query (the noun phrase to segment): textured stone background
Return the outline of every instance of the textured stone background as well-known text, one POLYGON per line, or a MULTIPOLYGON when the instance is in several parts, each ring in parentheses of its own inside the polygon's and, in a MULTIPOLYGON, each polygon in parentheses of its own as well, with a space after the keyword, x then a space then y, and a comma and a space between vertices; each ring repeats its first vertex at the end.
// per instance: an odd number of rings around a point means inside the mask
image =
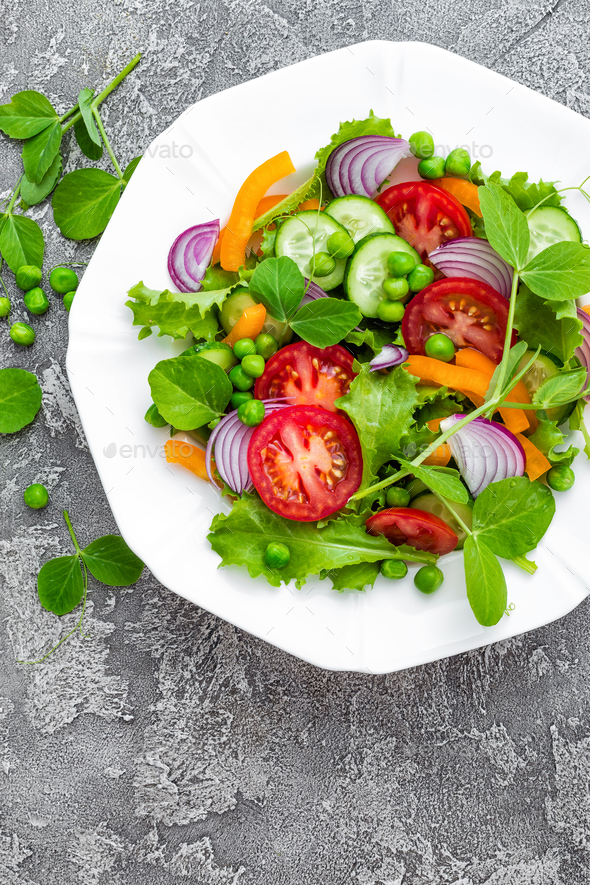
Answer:
MULTIPOLYGON (((118 593, 94 584, 87 623, 92 640, 76 639, 41 667, 24 668, 14 658, 36 656, 58 637, 64 624, 39 609, 34 576, 46 556, 70 549, 60 510, 67 505, 84 542, 115 527, 81 430, 64 375, 68 315, 56 300, 47 316, 34 320, 40 335, 33 351, 20 350, 1 332, 0 364, 34 368, 44 387, 43 412, 28 431, 0 442, 0 884, 5 885, 231 885, 332 885, 354 882, 364 885, 577 885, 588 882, 590 837, 590 649, 587 603, 556 624, 490 648, 391 676, 379 677, 326 673, 308 666, 176 598, 147 574, 133 590, 118 593), (38 479, 50 486, 51 506, 36 514, 22 505, 22 488, 38 479)), ((71 106, 81 85, 102 86, 139 50, 145 53, 140 67, 104 106, 105 123, 123 164, 143 150, 189 103, 264 72, 367 38, 430 41, 473 59, 590 116, 589 0, 472 0, 454 4, 437 0, 320 0, 201 2, 162 0, 16 0, 1 7, 0 99, 22 88, 44 89, 61 110, 71 106)), ((75 246, 54 233, 50 207, 32 212, 48 236, 47 268, 63 259, 88 259, 94 244, 75 246)), ((0 189, 7 195, 19 171, 18 148, 0 141, 0 189)), ((84 162, 72 141, 66 148, 67 169, 84 162)), ((453 100, 460 101, 460 84, 432 85, 453 100)))

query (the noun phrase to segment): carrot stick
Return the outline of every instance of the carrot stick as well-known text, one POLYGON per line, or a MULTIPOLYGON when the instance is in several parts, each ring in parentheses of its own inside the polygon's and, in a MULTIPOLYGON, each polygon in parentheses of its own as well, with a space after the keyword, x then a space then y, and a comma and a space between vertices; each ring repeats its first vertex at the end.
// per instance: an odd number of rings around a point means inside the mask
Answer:
MULTIPOLYGON (((456 352, 455 359, 456 365, 477 370, 489 375, 490 380, 497 366, 492 360, 473 348, 465 348, 456 352)), ((506 425, 510 427, 509 422, 522 424, 522 430, 526 430, 532 425, 531 417, 536 424, 536 417, 531 409, 531 415, 526 414, 524 410, 508 409, 500 409, 500 413, 506 425), (509 417, 507 413, 516 413, 509 417)), ((521 379, 512 391, 516 399, 508 398, 514 402, 531 403, 527 388, 521 379)))
POLYGON ((206 470, 205 463, 205 452, 196 446, 181 440, 170 438, 164 445, 167 463, 177 463, 184 467, 200 478, 209 481, 206 470))
POLYGON ((219 237, 213 251, 211 259, 211 265, 218 264, 220 260, 221 248, 222 242, 226 232, 227 228, 225 227, 220 230, 219 237))
POLYGON ((450 177, 445 177, 431 182, 433 185, 437 186, 451 194, 463 205, 470 209, 477 215, 481 217, 482 213, 480 207, 478 191, 478 187, 471 182, 463 179, 450 177))
POLYGON ((283 151, 263 163, 252 172, 242 185, 236 197, 221 247, 220 262, 223 269, 236 272, 245 262, 247 244, 251 235, 259 202, 273 184, 295 171, 288 152, 283 151))
POLYGON ((234 344, 239 340, 246 338, 255 339, 261 332, 266 319, 266 308, 261 304, 256 304, 246 309, 233 328, 227 337, 223 339, 223 343, 227 344, 233 348, 234 344))
POLYGON ((530 480, 533 481, 541 476, 551 468, 551 464, 544 455, 528 438, 518 432, 516 436, 521 443, 525 452, 526 460, 525 470, 530 480))
MULTIPOLYGON (((460 391, 470 398, 477 406, 482 405, 489 385, 490 376, 480 371, 446 363, 424 356, 412 355, 407 358, 406 364, 410 373, 418 377, 426 384, 436 384, 460 391)), ((522 410, 512 409, 506 409, 506 425, 512 432, 517 433, 528 428, 528 420, 522 410), (516 419, 511 413, 516 413, 516 419)), ((514 402, 522 402, 513 390, 507 399, 514 402)))
MULTIPOLYGON (((256 219, 263 215, 277 204, 289 195, 283 194, 274 194, 272 195, 267 195, 261 198, 256 209, 256 219)), ((220 232, 219 237, 212 254, 211 263, 213 265, 220 262, 221 244, 226 231, 228 227, 223 227, 220 232)))

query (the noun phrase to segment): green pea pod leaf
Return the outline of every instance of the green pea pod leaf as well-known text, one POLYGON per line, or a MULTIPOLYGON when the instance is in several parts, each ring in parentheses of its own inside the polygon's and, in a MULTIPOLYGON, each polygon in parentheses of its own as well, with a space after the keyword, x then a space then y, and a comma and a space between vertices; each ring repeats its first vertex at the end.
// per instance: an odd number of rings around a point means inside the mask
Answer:
POLYGON ((142 158, 143 157, 139 156, 131 160, 124 170, 123 175, 123 180, 128 183, 139 163, 142 158))
POLYGON ((284 256, 280 258, 268 258, 257 266, 250 281, 250 289, 256 297, 266 308, 272 316, 281 322, 288 322, 299 306, 304 295, 305 283, 303 275, 293 260, 284 256))
POLYGON ((74 124, 74 131, 76 140, 83 154, 89 159, 94 161, 98 160, 102 157, 104 148, 102 143, 96 144, 89 134, 83 119, 78 119, 74 124))
POLYGON ((31 219, 20 215, 8 214, 0 217, 0 253, 14 274, 22 265, 29 265, 42 266, 44 250, 44 240, 42 232, 38 224, 31 219))
POLYGON ((220 366, 198 356, 199 355, 176 357, 159 362, 148 376, 152 397, 162 417, 174 427, 180 430, 189 430, 197 428, 222 415, 229 401, 233 388, 228 376, 220 366))
POLYGON ((535 548, 549 527, 555 512, 555 503, 551 491, 539 481, 530 482, 526 477, 513 477, 490 484, 477 498, 473 510, 472 532, 486 544, 489 549, 497 555, 509 559, 522 555, 535 548))
POLYGON ((363 591, 367 588, 372 588, 379 573, 380 567, 379 562, 360 562, 360 563, 349 565, 334 569, 328 570, 322 570, 320 573, 320 579, 330 578, 333 588, 338 591, 351 590, 363 591))
POLYGON ((546 379, 533 395, 533 403, 541 405, 546 409, 551 408, 570 401, 576 397, 586 385, 587 371, 582 367, 567 371, 563 371, 546 379))
POLYGON ((23 369, 17 368, 2 368, 0 372, 0 433, 15 433, 33 421, 39 410, 42 399, 42 390, 35 375, 23 369))
POLYGON ((129 586, 138 580, 144 568, 144 564, 131 550, 121 536, 108 535, 95 540, 82 550, 82 557, 88 569, 95 578, 108 586, 117 587, 129 586))
POLYGON ((560 242, 550 246, 535 256, 522 271, 522 280, 536 295, 549 301, 574 299, 590 292, 590 248, 580 243, 570 242, 560 242))
POLYGON ((483 626, 493 626, 499 622, 505 612, 507 601, 507 590, 505 578, 502 568, 496 557, 483 540, 475 535, 468 535, 465 541, 463 551, 467 596, 473 612, 478 622, 483 626))
POLYGON ((31 90, 25 90, 14 95, 10 103, 0 106, 0 130, 10 137, 21 139, 27 139, 36 135, 57 121, 59 116, 47 98, 37 91, 31 90))
POLYGON ((323 348, 337 344, 363 319, 357 306, 350 302, 328 297, 318 299, 305 305, 298 310, 290 324, 293 331, 304 340, 316 347, 323 348))
MULTIPOLYGON (((528 347, 526 341, 520 341, 510 349, 508 357, 506 376, 507 382, 513 377, 518 366, 528 347)), ((499 364, 494 371, 485 396, 485 402, 489 402, 496 392, 497 384, 501 366, 499 364)))
POLYGON ((84 590, 84 583, 80 561, 78 555, 56 557, 43 565, 39 572, 37 582, 38 594, 41 605, 47 610, 61 616, 70 612, 80 603, 84 590))
POLYGON ((54 188, 61 175, 62 169, 62 158, 60 153, 58 152, 47 172, 39 183, 30 180, 27 175, 24 175, 21 181, 21 188, 20 192, 23 200, 28 206, 36 205, 43 201, 54 188))
POLYGON ((513 198, 500 185, 489 182, 485 185, 480 187, 478 191, 481 209, 485 224, 486 236, 493 247, 513 268, 520 269, 526 264, 530 241, 530 234, 525 214, 518 207, 513 198))
POLYGON ((67 174, 61 181, 53 194, 52 203, 55 221, 64 236, 74 240, 88 239, 96 236, 104 231, 120 198, 121 192, 121 181, 114 176, 100 169, 81 169, 67 174))
POLYGON ((458 471, 446 469, 442 470, 434 466, 423 465, 415 466, 395 455, 403 468, 407 469, 433 491, 451 501, 462 503, 468 503, 470 498, 468 491, 462 482, 458 471))
POLYGON ((40 183, 52 164, 59 151, 63 132, 58 119, 33 137, 26 140, 21 154, 26 175, 34 182, 40 183))
POLYGON ((97 128, 95 122, 91 105, 94 94, 93 90, 84 87, 80 92, 78 98, 79 109, 89 137, 94 144, 102 148, 102 142, 97 128))

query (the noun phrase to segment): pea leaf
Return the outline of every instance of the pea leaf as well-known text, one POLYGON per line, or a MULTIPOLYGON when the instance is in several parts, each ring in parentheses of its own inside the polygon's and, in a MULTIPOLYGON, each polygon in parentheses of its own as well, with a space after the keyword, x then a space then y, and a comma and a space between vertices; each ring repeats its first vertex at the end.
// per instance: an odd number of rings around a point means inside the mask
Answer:
POLYGON ((133 173, 139 164, 142 157, 140 156, 131 160, 124 170, 123 175, 123 180, 128 183, 133 173))
POLYGON ((211 310, 214 306, 220 307, 233 287, 218 290, 200 291, 196 293, 174 293, 167 290, 161 291, 149 289, 140 281, 127 292, 133 300, 125 302, 133 313, 133 325, 140 325, 149 328, 156 325, 159 329, 159 336, 168 335, 175 339, 184 339, 190 330, 196 338, 214 339, 218 329, 217 320, 211 310))
POLYGON ((305 284, 304 278, 294 261, 286 256, 279 258, 268 258, 257 266, 250 281, 250 289, 256 297, 266 308, 271 315, 281 322, 288 322, 300 304, 304 294, 305 284))
POLYGON ((402 458, 396 456, 402 467, 408 469, 430 489, 451 501, 462 503, 468 503, 470 499, 468 491, 462 482, 458 470, 442 470, 434 466, 422 465, 414 466, 402 458))
POLYGON ((543 205, 558 207, 562 201, 561 195, 557 193, 554 183, 541 181, 529 183, 527 172, 517 172, 509 180, 501 178, 501 173, 497 171, 488 176, 483 175, 481 164, 478 160, 472 167, 470 174, 471 181, 480 187, 490 181, 501 185, 504 189, 514 200, 521 210, 527 211, 543 201, 543 205))
POLYGON ((493 247, 513 268, 520 269, 525 265, 529 249, 530 235, 526 217, 513 200, 500 185, 489 182, 484 186, 479 188, 480 205, 485 224, 486 236, 493 247))
POLYGON ((556 356, 560 360, 565 363, 573 356, 576 348, 581 345, 583 340, 580 331, 583 325, 577 316, 575 304, 571 302, 544 301, 536 295, 526 286, 522 285, 519 289, 515 307, 515 319, 514 324, 521 338, 527 342, 530 348, 535 349, 540 346, 543 351, 556 356), (556 317, 555 308, 564 315, 556 317))
POLYGON ((569 467, 575 458, 579 453, 579 449, 571 444, 565 451, 556 452, 556 446, 565 444, 565 437, 555 421, 551 421, 544 410, 539 410, 535 413, 538 420, 538 426, 535 431, 529 438, 532 443, 545 455, 552 464, 565 464, 569 467))
POLYGON ((79 109, 89 137, 96 146, 102 147, 102 142, 94 118, 91 105, 94 94, 93 90, 84 87, 80 92, 78 98, 79 109))
POLYGON ((42 391, 35 375, 23 369, 17 368, 2 368, 0 372, 0 433, 15 433, 33 421, 39 410, 42 399, 42 391))
POLYGON ((506 608, 507 600, 507 590, 505 578, 502 568, 495 555, 481 538, 475 535, 468 535, 465 541, 463 551, 467 595, 471 608, 478 622, 483 626, 492 626, 498 623, 502 617, 506 608))
POLYGON ((99 160, 103 154, 103 147, 102 143, 96 144, 90 136, 83 119, 78 119, 74 124, 74 131, 76 140, 83 154, 88 158, 94 161, 99 160))
POLYGON ((229 401, 233 388, 228 377, 221 367, 196 355, 177 357, 160 361, 148 376, 152 397, 160 413, 166 421, 179 430, 189 430, 197 428, 222 415, 229 401))
POLYGON ((386 344, 391 343, 392 334, 390 329, 381 327, 369 328, 362 328, 365 321, 361 321, 359 329, 355 328, 344 337, 346 342, 358 347, 365 346, 371 350, 374 355, 378 354, 386 344))
MULTIPOLYGON (((527 342, 520 341, 510 349, 507 362, 506 383, 513 377, 518 366, 527 349, 527 342)), ((489 402, 496 392, 497 384, 501 366, 499 364, 494 371, 487 390, 484 401, 489 402)))
POLYGON ((145 565, 130 549, 121 536, 108 535, 95 540, 82 550, 82 557, 88 569, 95 578, 105 584, 112 587, 128 586, 135 583, 139 578, 145 565))
POLYGON ((49 168, 40 182, 34 182, 25 174, 21 181, 21 188, 20 192, 23 200, 29 206, 36 205, 43 201, 54 188, 61 175, 62 169, 62 158, 60 153, 58 152, 49 168))
POLYGON ((42 232, 37 223, 31 219, 20 215, 6 214, 0 217, 0 253, 14 274, 22 265, 29 265, 42 266, 44 250, 44 240, 42 232))
POLYGON ((55 221, 64 236, 74 240, 81 240, 94 237, 103 232, 120 198, 121 192, 121 181, 114 176, 100 169, 82 169, 66 174, 57 187, 53 195, 52 202, 55 221))
POLYGON ((542 405, 545 409, 554 407, 572 400, 586 385, 587 371, 582 367, 567 371, 563 371, 546 379, 533 395, 533 403, 542 405))
POLYGON ((50 126, 58 120, 58 115, 48 99, 39 92, 32 90, 25 90, 14 95, 10 103, 0 106, 0 130, 10 137, 21 139, 27 139, 36 135, 46 128, 50 126))
POLYGON ((550 301, 573 299, 590 292, 590 248, 580 243, 570 242, 561 242, 550 246, 535 256, 522 271, 522 278, 526 285, 537 295, 550 301))
POLYGON ((487 546, 493 553, 511 560, 535 548, 547 530, 555 512, 555 503, 551 491, 538 481, 531 482, 526 477, 513 477, 490 484, 477 498, 474 505, 472 530, 487 546))
POLYGON ((295 315, 290 324, 292 330, 304 340, 316 347, 323 348, 337 344, 361 321, 360 311, 353 303, 334 298, 320 298, 301 307, 295 315))
POLYGON ((347 589, 352 590, 364 591, 367 587, 372 588, 379 573, 380 567, 379 562, 362 562, 356 564, 344 566, 340 568, 329 570, 323 570, 320 574, 320 579, 330 578, 334 590, 343 591, 347 589))
POLYGON ((337 519, 318 529, 317 524, 287 520, 274 513, 257 496, 243 495, 234 505, 229 515, 219 514, 214 517, 208 538, 214 551, 221 557, 223 566, 232 565, 246 566, 252 578, 264 575, 271 585, 276 586, 296 578, 298 588, 302 586, 309 575, 362 562, 375 562, 385 559, 399 559, 432 563, 436 559, 432 554, 407 547, 395 547, 382 536, 367 535, 364 525, 357 525, 344 518, 337 519), (264 554, 270 538, 287 544, 291 557, 289 564, 280 570, 268 568, 264 562, 264 554))
POLYGON ((80 603, 84 590, 84 584, 79 557, 77 555, 54 558, 43 565, 39 572, 37 582, 38 594, 41 606, 57 615, 61 616, 70 612, 80 603))
POLYGON ((59 151, 62 137, 62 129, 59 121, 55 121, 35 136, 26 140, 21 154, 26 175, 34 182, 40 183, 59 151))
POLYGON ((590 458, 590 437, 584 421, 584 412, 586 404, 585 400, 582 399, 577 401, 574 409, 569 418, 569 426, 571 430, 580 430, 583 434, 585 444, 584 445, 584 452, 589 460, 590 458))

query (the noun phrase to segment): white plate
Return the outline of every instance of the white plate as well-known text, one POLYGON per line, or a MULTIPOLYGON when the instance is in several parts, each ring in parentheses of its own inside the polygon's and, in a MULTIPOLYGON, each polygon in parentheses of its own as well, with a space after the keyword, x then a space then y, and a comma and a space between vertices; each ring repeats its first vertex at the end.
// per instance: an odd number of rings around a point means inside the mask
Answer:
MULTIPOLYGON (((162 453, 167 431, 150 428, 142 418, 150 400, 147 374, 158 360, 181 352, 183 344, 154 336, 139 342, 125 303, 127 289, 141 279, 152 288, 171 287, 165 264, 171 242, 185 227, 217 217, 225 224, 237 189, 248 173, 264 160, 286 148, 299 172, 273 189, 282 193, 309 177, 315 151, 326 143, 341 121, 366 117, 371 108, 405 135, 428 127, 445 151, 462 144, 482 158, 485 171, 500 168, 505 175, 525 168, 533 179, 560 180, 566 185, 580 183, 589 173, 590 122, 562 106, 478 65, 435 47, 418 43, 367 42, 309 60, 207 98, 188 109, 146 152, 93 256, 71 310, 67 369, 91 451, 121 533, 159 581, 178 594, 288 652, 323 668, 381 673, 398 670, 485 645, 549 623, 577 606, 589 592, 590 560, 586 514, 590 467, 579 457, 576 486, 566 495, 557 495, 557 515, 534 557, 540 567, 533 578, 505 562, 512 613, 493 628, 484 629, 475 621, 466 599, 460 552, 444 558, 445 583, 434 596, 424 596, 413 587, 412 573, 402 582, 378 581, 373 591, 337 594, 327 582, 312 578, 303 590, 273 588, 236 568, 216 570, 219 562, 205 538, 213 514, 226 506, 209 486, 175 465, 167 465, 162 453)), ((590 213, 583 199, 569 200, 568 204, 587 232, 590 228, 590 213)))

